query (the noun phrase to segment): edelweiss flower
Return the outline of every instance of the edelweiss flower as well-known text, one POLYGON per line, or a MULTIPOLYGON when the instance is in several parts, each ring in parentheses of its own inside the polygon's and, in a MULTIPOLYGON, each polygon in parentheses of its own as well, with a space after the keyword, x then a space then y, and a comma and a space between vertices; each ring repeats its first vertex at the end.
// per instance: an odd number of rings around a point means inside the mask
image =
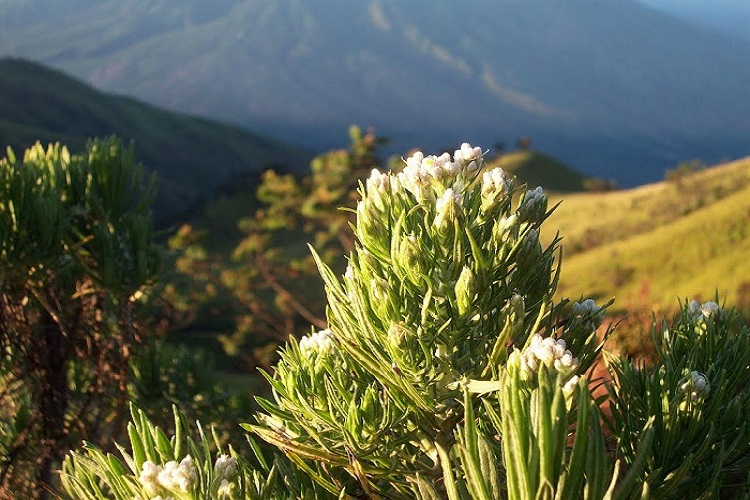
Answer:
POLYGON ((370 176, 366 182, 368 192, 369 191, 377 190, 380 191, 384 191, 390 188, 390 176, 381 172, 377 169, 373 169, 370 176))
POLYGON ((313 352, 325 352, 331 348, 333 343, 333 336, 330 330, 325 329, 320 331, 316 332, 309 336, 304 336, 300 339, 299 344, 300 351, 304 354, 307 355, 313 352))
POLYGON ((214 466, 214 473, 217 477, 227 479, 233 479, 237 474, 238 468, 236 459, 228 455, 220 455, 216 460, 214 466))
MULTIPOLYGON (((419 150, 405 160, 407 166, 397 176, 398 183, 412 193, 420 202, 431 197, 429 190, 434 189, 434 182, 444 187, 453 186, 454 191, 461 191, 458 187, 464 184, 455 182, 462 172, 472 172, 478 170, 481 159, 481 149, 471 147, 468 143, 464 143, 459 150, 455 151, 453 158, 447 153, 437 156, 432 155, 426 156, 419 150)), ((438 194, 443 190, 439 189, 438 194)))
POLYGON ((699 305, 694 299, 689 305, 689 310, 695 319, 709 318, 712 317, 720 317, 723 312, 722 308, 715 302, 709 301, 699 305))
POLYGON ((186 492, 190 491, 197 478, 196 472, 191 456, 187 454, 179 464, 175 461, 169 461, 163 466, 158 465, 151 461, 145 461, 142 465, 142 470, 139 476, 139 481, 149 494, 154 494, 161 488, 186 492))
POLYGON ((193 484, 196 480, 196 472, 192 462, 192 457, 188 454, 179 464, 175 461, 167 462, 157 476, 158 482, 164 487, 171 490, 177 489, 183 492, 187 492, 191 490, 193 484))
POLYGON ((571 309, 571 318, 581 323, 586 330, 593 331, 597 329, 603 322, 606 314, 604 309, 596 305, 595 301, 589 298, 581 302, 575 302, 571 309))
POLYGON ((473 147, 468 143, 463 143, 460 148, 454 152, 454 161, 459 162, 469 162, 477 159, 481 157, 482 153, 481 148, 477 147, 473 147))
POLYGON ((138 480, 148 493, 155 493, 159 486, 158 475, 162 470, 162 467, 147 459, 142 465, 142 469, 138 480))
POLYGON ((541 364, 553 367, 558 371, 563 372, 573 372, 577 367, 579 362, 566 347, 566 343, 563 339, 543 338, 539 334, 535 334, 531 339, 529 346, 525 349, 521 355, 522 367, 530 373, 535 373, 541 364))
POLYGON ((710 384, 704 374, 698 371, 692 370, 690 376, 690 378, 681 383, 679 387, 680 391, 687 396, 689 396, 691 401, 694 403, 705 398, 710 391, 710 384))

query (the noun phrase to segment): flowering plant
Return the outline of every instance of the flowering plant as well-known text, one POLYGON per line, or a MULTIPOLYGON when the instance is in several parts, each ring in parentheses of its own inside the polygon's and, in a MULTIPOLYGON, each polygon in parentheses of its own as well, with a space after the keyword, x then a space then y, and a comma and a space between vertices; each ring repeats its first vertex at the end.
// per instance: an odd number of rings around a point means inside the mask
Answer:
MULTIPOLYGON (((327 464, 329 475, 314 477, 332 493, 348 488, 391 498, 412 498, 416 493, 457 498, 480 491, 499 493, 505 488, 485 486, 483 474, 475 474, 476 485, 463 481, 472 470, 495 469, 491 477, 525 472, 502 466, 504 445, 526 449, 525 435, 515 435, 510 421, 520 421, 502 401, 507 391, 534 392, 557 398, 557 437, 563 437, 555 452, 562 458, 568 433, 568 412, 586 385, 578 379, 590 367, 602 345, 595 333, 605 311, 589 299, 576 304, 566 313, 565 303, 552 303, 556 280, 554 260, 558 240, 543 249, 539 229, 550 212, 542 188, 526 191, 514 205, 517 186, 501 169, 485 169, 481 150, 465 144, 451 156, 412 155, 401 173, 384 173, 374 170, 362 187, 354 232, 358 241, 342 281, 319 260, 329 299, 329 330, 290 343, 270 379, 275 401, 260 401, 266 412, 248 429, 278 447, 303 468, 310 460, 327 464), (472 453, 469 443, 481 443, 481 458, 472 453), (515 439, 498 440, 496 435, 514 434, 515 439)), ((542 477, 542 482, 556 484, 558 477, 542 477)), ((562 471, 544 470, 559 477, 562 471)))
MULTIPOLYGON (((558 237, 544 248, 539 229, 551 212, 542 188, 523 191, 502 170, 486 168, 481 149, 465 144, 451 156, 411 155, 401 173, 374 171, 362 185, 353 229, 357 243, 340 278, 316 256, 328 299, 328 328, 288 342, 273 373, 265 375, 272 386, 272 398, 258 400, 262 408, 255 423, 242 426, 279 450, 311 481, 299 496, 390 499, 599 498, 714 496, 728 487, 748 488, 750 430, 744 411, 750 406, 750 332, 736 316, 713 303, 686 303, 679 319, 655 332, 659 360, 653 367, 606 355, 611 381, 595 379, 592 368, 611 329, 599 332, 607 308, 589 300, 555 302, 558 237), (608 395, 592 396, 603 385, 608 395), (609 400, 609 412, 602 411, 603 400, 609 400)), ((169 462, 169 481, 193 477, 182 453, 168 454, 148 465, 142 451, 129 472, 147 480, 150 494, 160 493, 169 462)), ((274 470, 268 467, 263 498, 289 498, 289 485, 273 487, 274 470)), ((213 484, 198 471, 212 469, 207 463, 195 472, 196 484, 213 484)), ((254 498, 252 494, 237 492, 238 498, 254 498)))

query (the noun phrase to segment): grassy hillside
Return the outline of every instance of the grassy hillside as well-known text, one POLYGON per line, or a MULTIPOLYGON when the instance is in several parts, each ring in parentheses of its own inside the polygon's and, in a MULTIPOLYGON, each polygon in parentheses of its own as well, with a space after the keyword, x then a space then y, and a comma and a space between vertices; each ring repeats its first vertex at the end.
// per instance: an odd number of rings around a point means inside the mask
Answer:
POLYGON ((560 295, 576 298, 583 294, 592 294, 604 300, 616 297, 615 309, 622 311, 643 308, 666 311, 675 307, 678 300, 690 299, 711 300, 716 293, 729 304, 750 305, 750 188, 750 158, 693 173, 675 181, 663 182, 625 191, 600 194, 586 193, 567 195, 547 224, 547 238, 553 237, 550 230, 559 229, 563 238, 564 259, 559 290, 560 295))
POLYGON ((0 59, 0 146, 3 152, 8 145, 20 152, 36 141, 65 143, 71 150, 80 150, 89 137, 115 134, 127 142, 134 141, 137 159, 159 174, 162 186, 154 207, 159 221, 165 222, 194 209, 198 203, 214 195, 217 189, 235 176, 261 171, 271 165, 282 163, 306 167, 309 156, 301 151, 237 127, 156 108, 129 98, 102 93, 61 73, 27 61, 16 59, 0 59))
POLYGON ((546 190, 560 193, 584 191, 585 176, 579 172, 557 160, 545 154, 529 150, 520 150, 504 154, 489 163, 487 168, 502 167, 509 175, 515 175, 519 181, 525 183, 530 188, 542 185, 546 190))

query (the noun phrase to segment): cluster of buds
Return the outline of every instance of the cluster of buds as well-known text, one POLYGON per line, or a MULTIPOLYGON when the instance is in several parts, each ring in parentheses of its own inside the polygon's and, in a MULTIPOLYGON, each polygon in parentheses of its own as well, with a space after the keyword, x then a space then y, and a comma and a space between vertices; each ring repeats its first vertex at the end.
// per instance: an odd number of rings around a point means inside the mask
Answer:
POLYGON ((197 479, 196 471, 191 455, 186 455, 179 464, 175 461, 170 461, 162 466, 148 460, 143 463, 141 472, 139 478, 139 482, 149 494, 155 494, 165 490, 169 491, 190 492, 197 479))
POLYGON ((724 314, 723 310, 716 302, 710 301, 700 304, 696 301, 692 300, 689 305, 689 311, 691 315, 696 322, 702 322, 710 318, 721 319, 724 314))
POLYGON ((598 306, 593 299, 588 298, 582 302, 575 302, 571 308, 570 319, 571 323, 580 324, 584 329, 584 331, 593 332, 601 325, 604 320, 606 312, 605 312, 604 308, 598 306))
POLYGON ((564 394, 571 394, 579 381, 579 375, 573 375, 580 363, 567 348, 567 343, 563 339, 545 338, 538 334, 534 334, 529 340, 527 347, 522 351, 515 349, 508 358, 508 365, 519 369, 523 379, 532 380, 539 375, 540 369, 543 365, 567 379, 563 387, 564 394))
POLYGON ((330 351, 333 347, 333 336, 330 330, 326 329, 302 337, 299 341, 299 348, 302 354, 309 357, 316 353, 324 353, 330 351))
POLYGON ((537 187, 533 190, 528 190, 525 194, 518 209, 519 215, 522 221, 535 222, 541 221, 546 213, 548 200, 546 195, 541 187, 537 187))
POLYGON ((692 406, 700 403, 706 399, 710 391, 710 383, 704 374, 698 371, 694 370, 689 375, 680 380, 678 388, 681 395, 681 402, 679 408, 680 412, 686 412, 692 406))
POLYGON ((564 339, 544 338, 538 334, 536 334, 531 337, 528 347, 522 352, 521 357, 522 365, 529 373, 535 373, 542 364, 553 367, 560 372, 572 372, 578 367, 578 361, 567 348, 567 345, 564 339))
POLYGON ((217 495, 220 498, 233 498, 236 487, 236 481, 238 474, 238 465, 236 459, 227 455, 220 455, 216 460, 214 467, 214 471, 215 481, 218 482, 217 495))
MULTIPOLYGON (((467 143, 463 143, 461 148, 455 151, 453 157, 446 153, 439 156, 425 156, 420 150, 406 159, 406 166, 402 172, 398 174, 398 181, 405 189, 412 193, 418 202, 422 202, 432 197, 432 191, 435 187, 452 185, 460 174, 472 173, 479 170, 482 155, 481 148, 471 146, 467 143)), ((438 195, 442 194, 442 190, 439 190, 438 195)), ((462 189, 455 189, 456 192, 462 189)))

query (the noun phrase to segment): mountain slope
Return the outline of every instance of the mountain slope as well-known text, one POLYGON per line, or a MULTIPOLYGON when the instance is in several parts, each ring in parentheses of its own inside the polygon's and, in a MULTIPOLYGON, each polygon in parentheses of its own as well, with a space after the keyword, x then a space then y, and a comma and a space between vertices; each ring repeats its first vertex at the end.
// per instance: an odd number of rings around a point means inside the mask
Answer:
POLYGON ((8 145, 20 152, 36 141, 65 143, 72 151, 80 150, 88 138, 115 134, 127 142, 134 141, 137 159, 159 174, 161 186, 154 208, 158 220, 163 223, 195 208, 197 203, 210 196, 233 176, 259 171, 273 164, 292 164, 298 167, 306 164, 307 155, 286 145, 248 132, 237 127, 157 109, 129 98, 105 94, 63 74, 28 61, 13 59, 0 59, 0 141, 3 153, 8 145))
POLYGON ((503 154, 496 159, 488 161, 487 169, 501 167, 506 173, 517 177, 518 182, 526 184, 528 188, 532 189, 537 186, 542 186, 546 191, 561 193, 577 192, 585 190, 585 177, 580 173, 559 161, 545 154, 528 150, 521 150, 503 154))
POLYGON ((333 147, 351 123, 375 126, 379 133, 392 137, 398 153, 415 146, 430 150, 466 140, 483 145, 530 135, 537 147, 592 174, 631 185, 661 178, 664 169, 697 156, 707 162, 748 154, 750 107, 745 82, 750 81, 750 44, 722 36, 656 12, 632 0, 477 0, 467 4, 441 0, 370 0, 365 2, 280 0, 222 0, 208 5, 199 0, 139 2, 135 0, 70 1, 63 10, 54 0, 14 0, 0 17, 0 47, 7 53, 27 56, 71 71, 102 88, 128 94, 175 109, 229 120, 319 149, 333 147))
POLYGON ((639 0, 640 2, 667 13, 678 16, 695 23, 712 27, 750 41, 750 4, 745 0, 713 0, 709 2, 702 0, 639 0))
POLYGON ((710 301, 716 292, 731 305, 750 297, 741 298, 743 288, 750 288, 750 262, 747 257, 750 246, 750 157, 689 175, 674 181, 663 182, 625 191, 600 194, 567 194, 547 224, 547 237, 552 238, 555 230, 560 230, 564 255, 558 294, 575 298, 585 294, 594 294, 605 300, 616 296, 615 311, 646 306, 664 310, 674 308, 678 299, 693 298, 710 301))

